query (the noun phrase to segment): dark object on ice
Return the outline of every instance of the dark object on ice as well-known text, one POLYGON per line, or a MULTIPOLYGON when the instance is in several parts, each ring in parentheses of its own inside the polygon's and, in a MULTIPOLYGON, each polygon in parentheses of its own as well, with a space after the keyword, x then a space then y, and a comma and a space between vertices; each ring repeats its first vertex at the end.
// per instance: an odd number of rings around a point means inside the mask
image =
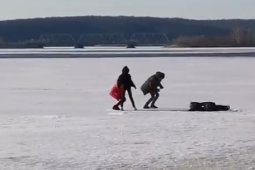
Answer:
POLYGON ((77 48, 84 48, 84 45, 80 43, 77 44, 76 43, 74 47, 77 48))
POLYGON ((129 48, 136 48, 136 42, 134 41, 130 41, 128 42, 126 47, 129 48))
POLYGON ((196 102, 192 102, 190 103, 190 107, 189 111, 225 111, 230 110, 230 106, 226 105, 217 105, 213 102, 200 102, 202 103, 196 102))

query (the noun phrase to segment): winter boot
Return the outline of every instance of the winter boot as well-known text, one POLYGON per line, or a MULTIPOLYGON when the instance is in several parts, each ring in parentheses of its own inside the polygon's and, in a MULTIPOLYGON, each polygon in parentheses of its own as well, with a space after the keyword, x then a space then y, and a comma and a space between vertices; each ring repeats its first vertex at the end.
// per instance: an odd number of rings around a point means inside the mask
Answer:
POLYGON ((151 108, 159 108, 157 106, 153 105, 151 105, 151 108))
POLYGON ((115 105, 111 108, 114 110, 120 110, 120 108, 116 105, 115 105))
POLYGON ((148 105, 144 105, 143 109, 144 108, 145 109, 149 109, 150 107, 148 105))

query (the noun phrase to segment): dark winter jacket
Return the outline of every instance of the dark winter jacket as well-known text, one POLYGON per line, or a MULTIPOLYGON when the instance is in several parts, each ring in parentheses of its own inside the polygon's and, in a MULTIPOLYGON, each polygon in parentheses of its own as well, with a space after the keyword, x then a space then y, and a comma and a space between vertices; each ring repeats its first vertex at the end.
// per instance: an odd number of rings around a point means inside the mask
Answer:
POLYGON ((165 77, 164 73, 158 72, 157 73, 148 78, 141 87, 141 89, 144 95, 148 94, 149 93, 155 93, 159 91, 158 88, 158 87, 162 89, 163 87, 161 83, 161 80, 165 77))
POLYGON ((122 73, 119 77, 117 81, 118 88, 119 87, 123 87, 125 91, 126 90, 132 88, 130 87, 135 87, 135 85, 132 80, 131 77, 131 75, 129 74, 122 73))

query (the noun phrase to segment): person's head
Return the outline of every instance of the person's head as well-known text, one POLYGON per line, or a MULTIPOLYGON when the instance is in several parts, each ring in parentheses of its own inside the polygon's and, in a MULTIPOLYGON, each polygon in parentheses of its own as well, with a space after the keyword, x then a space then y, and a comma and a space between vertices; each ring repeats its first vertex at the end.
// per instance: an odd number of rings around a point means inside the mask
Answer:
POLYGON ((127 74, 129 73, 129 68, 126 66, 124 66, 122 70, 122 73, 127 74))
POLYGON ((157 78, 161 80, 165 78, 165 74, 159 71, 157 72, 156 73, 157 78))

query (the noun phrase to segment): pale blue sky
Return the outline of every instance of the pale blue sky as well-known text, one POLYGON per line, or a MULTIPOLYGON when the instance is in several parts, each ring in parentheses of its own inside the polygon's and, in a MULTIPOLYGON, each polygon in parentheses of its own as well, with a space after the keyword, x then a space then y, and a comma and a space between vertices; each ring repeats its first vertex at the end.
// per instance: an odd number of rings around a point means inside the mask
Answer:
POLYGON ((24 18, 32 18, 58 16, 81 16, 90 15, 113 16, 125 15, 126 16, 143 16, 166 17, 172 18, 173 17, 177 17, 193 19, 228 19, 232 18, 251 19, 255 19, 255 0, 0 0, 0 20, 24 18))

